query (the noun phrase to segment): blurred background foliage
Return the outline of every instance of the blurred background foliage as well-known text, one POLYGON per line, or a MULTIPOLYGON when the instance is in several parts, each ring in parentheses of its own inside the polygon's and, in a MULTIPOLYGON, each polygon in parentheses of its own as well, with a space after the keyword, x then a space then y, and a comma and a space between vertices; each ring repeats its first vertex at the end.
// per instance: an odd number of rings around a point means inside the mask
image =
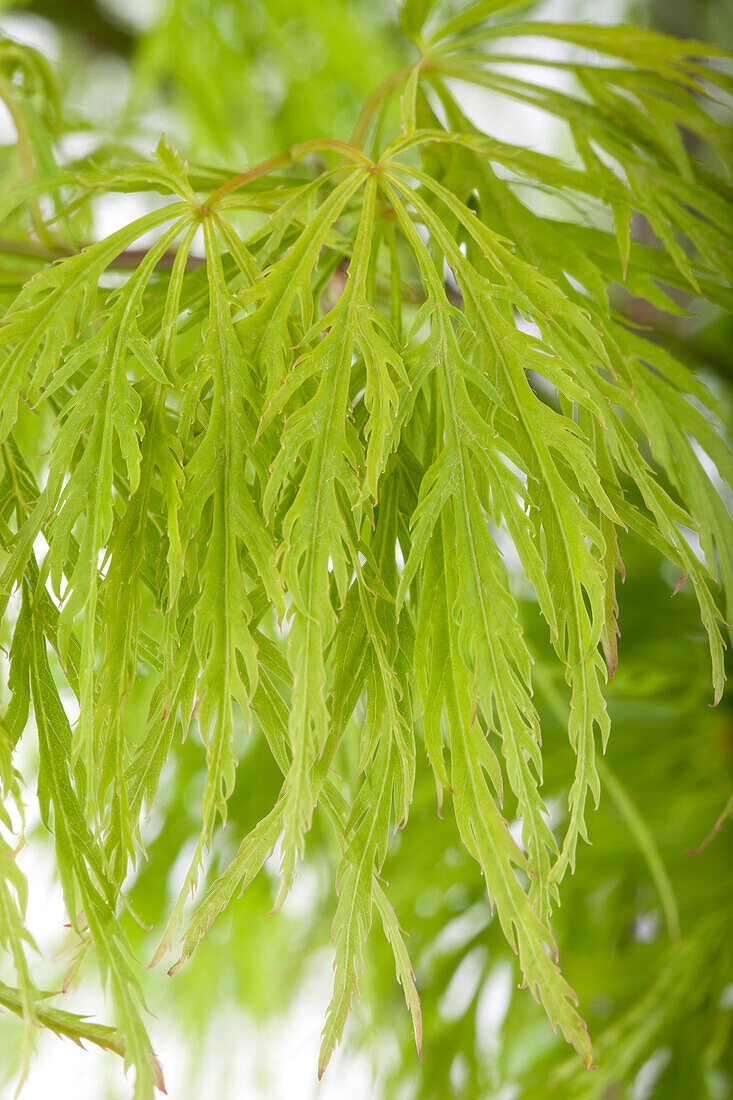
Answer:
MULTIPOLYGON (((370 939, 361 1005, 351 1017, 345 1044, 320 1087, 314 1083, 315 1055, 330 983, 329 920, 334 907, 331 842, 316 821, 297 889, 278 916, 268 916, 276 890, 276 858, 216 926, 187 966, 169 982, 157 971, 148 982, 153 1041, 163 1060, 171 1097, 226 1096, 383 1098, 387 1100, 542 1100, 722 1100, 733 1095, 732 826, 725 826, 694 856, 726 805, 733 778, 733 707, 730 694, 713 710, 707 649, 694 599, 684 590, 671 598, 677 581, 649 551, 629 539, 621 548, 629 578, 621 590, 620 664, 609 693, 613 730, 604 768, 604 794, 554 924, 565 973, 581 999, 601 1069, 584 1072, 527 994, 517 994, 517 967, 492 916, 476 866, 460 845, 449 805, 440 819, 428 769, 419 772, 410 830, 393 838, 385 870, 415 964, 425 1019, 424 1062, 418 1063, 388 947, 375 935, 370 939)), ((0 30, 40 50, 38 69, 18 75, 7 42, 0 58, 0 76, 23 86, 23 141, 16 145, 16 119, 0 118, 0 178, 4 186, 103 150, 105 157, 148 154, 161 134, 197 164, 236 170, 316 135, 347 138, 368 95, 389 73, 414 59, 414 49, 399 31, 395 0, 0 0, 0 30), (45 144, 38 112, 57 130, 57 144, 45 144), (43 58, 51 63, 61 93, 55 98, 43 58)), ((193 738, 180 746, 146 830, 147 857, 131 886, 131 900, 144 926, 162 921, 194 843, 204 757, 193 738)), ((727 0, 618 0, 604 4, 556 0, 537 9, 556 18, 627 19, 675 34, 733 46, 733 8, 727 0)), ((701 315, 670 319, 640 301, 622 305, 700 373, 731 409, 731 320, 709 308, 701 315)), ((216 842, 211 875, 226 864, 242 837, 273 803, 281 781, 262 739, 241 730, 238 751, 246 761, 229 804, 229 823, 216 842)), ((57 1038, 45 1036, 27 1094, 94 1097, 127 1095, 113 1056, 75 1054, 60 1064, 57 1038)), ((62 907, 51 873, 50 844, 35 824, 37 855, 26 866, 32 885, 31 914, 47 959, 38 963, 39 983, 56 989, 70 960, 51 957, 63 946, 62 907)), ((554 682, 549 657, 536 671, 546 757, 545 787, 555 814, 564 814, 568 760, 563 683, 554 682)), ((3 226, 0 295, 5 301, 54 247, 53 239, 28 242, 22 221, 3 226)), ((71 216, 76 239, 92 239, 140 213, 137 196, 118 195, 71 216)), ((21 1025, 4 1014, 0 1019, 0 1090, 9 1098, 21 1025)), ((521 602, 536 653, 546 643, 535 605, 521 602)), ((142 958, 151 954, 149 934, 125 915, 142 958)), ((83 979, 69 1008, 105 1011, 90 1001, 83 979)), ((143 719, 148 701, 143 688, 131 704, 143 719)))

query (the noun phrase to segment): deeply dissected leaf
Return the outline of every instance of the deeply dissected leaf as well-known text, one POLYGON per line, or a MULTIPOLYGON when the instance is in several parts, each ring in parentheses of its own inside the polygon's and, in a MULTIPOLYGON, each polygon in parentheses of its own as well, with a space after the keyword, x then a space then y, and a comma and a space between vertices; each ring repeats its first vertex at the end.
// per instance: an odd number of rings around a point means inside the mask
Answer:
MULTIPOLYGON (((246 760, 260 738, 283 777, 280 791, 197 902, 171 975, 190 957, 217 918, 279 848, 281 906, 316 827, 335 838, 334 990, 322 1037, 319 1075, 339 1042, 368 957, 367 941, 378 912, 421 1049, 421 997, 397 913, 382 879, 396 829, 413 828, 415 778, 433 774, 440 811, 449 792, 461 844, 481 868, 489 901, 532 993, 588 1066, 593 1058, 586 1024, 557 962, 550 921, 602 790, 597 757, 611 734, 604 684, 620 662, 617 578, 624 578, 624 536, 632 531, 690 580, 710 644, 715 702, 723 690, 724 613, 733 607, 733 539, 726 497, 733 471, 723 412, 709 388, 620 311, 624 293, 668 311, 731 307, 733 194, 723 173, 732 145, 715 100, 732 91, 718 50, 629 29, 522 21, 519 0, 484 0, 463 6, 408 0, 401 25, 423 55, 373 93, 356 128, 362 144, 315 138, 238 174, 188 164, 162 140, 154 161, 55 169, 50 96, 46 132, 25 89, 16 113, 19 141, 34 134, 33 168, 0 206, 0 216, 27 221, 56 263, 34 250, 35 273, 18 290, 0 326, 0 602, 9 632, 9 703, 0 725, 0 783, 7 802, 19 803, 14 754, 33 717, 38 736, 38 796, 43 824, 52 832, 68 916, 110 988, 117 1029, 103 1029, 45 1005, 26 958, 25 883, 8 838, 0 837, 0 942, 14 961, 18 988, 0 987, 0 1003, 24 1016, 26 1057, 36 1024, 119 1051, 135 1071, 135 1097, 149 1100, 163 1079, 147 1035, 135 961, 122 927, 127 877, 144 853, 145 813, 155 807, 189 730, 195 730, 197 835, 153 961, 170 949, 238 784, 259 785, 246 760), (537 650, 515 591, 520 582, 531 592, 566 696, 568 813, 562 823, 550 816, 533 668, 537 650), (499 140, 470 122, 461 106, 460 81, 561 119, 574 149, 565 159, 499 140), (68 227, 98 194, 166 195, 166 203, 81 250, 68 227), (563 61, 499 51, 499 43, 534 35, 573 48, 563 61), (553 66, 564 75, 562 90, 525 74, 553 66), (62 243, 48 233, 39 200, 48 198, 62 243), (390 129, 389 98, 399 93, 401 134, 390 129), (537 196, 553 198, 552 217, 537 208, 537 196)), ((30 51, 24 63, 36 97, 49 76, 30 51)))

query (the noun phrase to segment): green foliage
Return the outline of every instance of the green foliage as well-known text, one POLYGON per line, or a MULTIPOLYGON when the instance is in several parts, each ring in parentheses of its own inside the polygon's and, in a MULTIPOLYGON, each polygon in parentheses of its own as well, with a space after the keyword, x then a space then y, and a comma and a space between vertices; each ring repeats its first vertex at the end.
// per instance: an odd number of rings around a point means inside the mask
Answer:
MULTIPOLYGON (((611 733, 605 682, 617 669, 619 539, 636 538, 669 562, 693 590, 710 647, 714 703, 724 691, 724 624, 733 620, 733 538, 724 496, 733 479, 724 411, 712 390, 622 313, 623 292, 675 314, 699 299, 731 309, 733 198, 726 172, 733 145, 720 105, 733 91, 721 50, 632 28, 514 21, 518 0, 455 5, 407 0, 401 26, 420 54, 369 97, 350 141, 312 137, 239 174, 186 162, 162 139, 150 163, 119 147, 64 167, 53 160, 59 112, 49 69, 34 51, 7 43, 0 53, 0 94, 10 106, 18 138, 1 213, 21 246, 3 286, 7 307, 0 331, 0 599, 9 642, 9 700, 0 729, 0 778, 8 807, 21 803, 14 754, 34 726, 38 742, 38 798, 80 953, 91 950, 116 1012, 114 1032, 48 1006, 30 976, 24 881, 9 842, 1 836, 0 942, 13 958, 18 989, 0 986, 0 1003, 24 1016, 27 1052, 36 1024, 117 1050, 135 1071, 135 1098, 150 1098, 163 1077, 147 1035, 137 961, 126 930, 127 878, 144 851, 145 819, 189 729, 197 729, 205 772, 195 847, 152 961, 168 955, 185 924, 174 974, 278 847, 282 905, 316 826, 335 837, 334 990, 323 1033, 319 1074, 338 1045, 365 966, 376 907, 421 1050, 422 1020, 414 971, 383 873, 395 829, 405 829, 429 774, 441 808, 449 791, 461 844, 481 869, 489 901, 532 994, 588 1067, 594 1058, 584 1016, 560 968, 550 923, 605 783, 649 863, 675 938, 677 913, 655 845, 622 785, 596 759, 611 733), (234 858, 186 912, 235 789, 243 731, 264 743, 281 774, 279 794, 245 835, 234 858), (562 159, 493 138, 466 118, 458 81, 537 108, 566 125, 573 149, 562 159), (548 811, 540 730, 542 694, 556 701, 575 764, 559 768, 570 797, 562 829, 548 811), (127 192, 146 197, 151 210, 104 239, 79 247, 96 196, 127 192), (572 45, 574 61, 552 61, 510 48, 526 36, 572 45), (531 69, 562 69, 568 91, 506 73, 508 57, 531 69), (128 702, 141 684, 147 696, 146 728, 128 702), (519 596, 512 554, 532 597, 519 596), (528 603, 544 625, 528 629, 528 603)), ((696 972, 723 936, 715 919, 685 939, 662 982, 601 1040, 594 1057, 611 1082, 631 1033, 696 972)), ((260 782, 244 761, 244 783, 260 782)))

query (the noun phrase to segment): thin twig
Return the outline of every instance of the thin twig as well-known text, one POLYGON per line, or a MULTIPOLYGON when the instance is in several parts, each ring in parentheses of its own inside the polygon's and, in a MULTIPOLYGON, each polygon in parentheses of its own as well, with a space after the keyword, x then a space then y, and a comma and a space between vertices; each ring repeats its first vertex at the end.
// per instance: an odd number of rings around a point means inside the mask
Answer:
MULTIPOLYGON (((0 239, 0 252, 32 257, 44 262, 50 262, 75 256, 88 245, 76 250, 65 249, 61 247, 53 248, 27 241, 17 241, 0 239)), ((126 249, 109 262, 108 268, 136 268, 148 254, 146 249, 126 249)), ((178 252, 172 250, 162 254, 155 265, 157 269, 168 270, 172 268, 178 252)), ((187 268, 194 269, 203 266, 206 260, 202 257, 188 255, 187 268)))

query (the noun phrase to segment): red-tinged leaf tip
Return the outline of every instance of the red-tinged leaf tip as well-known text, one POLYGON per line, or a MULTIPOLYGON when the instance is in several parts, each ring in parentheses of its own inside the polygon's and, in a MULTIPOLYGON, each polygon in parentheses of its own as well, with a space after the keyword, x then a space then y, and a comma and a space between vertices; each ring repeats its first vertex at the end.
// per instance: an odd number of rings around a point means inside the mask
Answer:
POLYGON ((680 578, 672 594, 673 597, 680 591, 686 581, 688 577, 688 573, 683 573, 680 578))
POLYGON ((168 938, 164 938, 157 947, 149 963, 147 964, 146 969, 150 970, 155 967, 159 963, 170 948, 170 943, 168 938))
POLYGON ((156 1057, 152 1055, 155 1086, 159 1091, 166 1095, 167 1095, 162 1068, 156 1057))
POLYGON ((272 908, 268 912, 267 916, 273 916, 277 914, 282 907, 290 889, 281 884, 281 886, 272 908))

